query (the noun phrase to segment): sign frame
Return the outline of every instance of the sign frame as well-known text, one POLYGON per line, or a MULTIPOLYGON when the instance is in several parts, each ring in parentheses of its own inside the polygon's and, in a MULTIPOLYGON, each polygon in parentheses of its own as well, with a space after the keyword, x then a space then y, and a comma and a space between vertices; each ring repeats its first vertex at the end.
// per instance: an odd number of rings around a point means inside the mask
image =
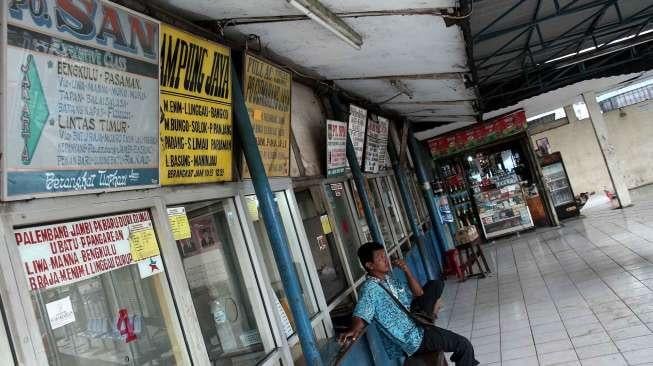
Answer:
MULTIPOLYGON (((269 174, 265 165, 265 159, 261 156, 262 161, 266 170, 266 175, 270 178, 287 178, 291 176, 291 166, 292 162, 291 153, 292 146, 291 142, 292 126, 292 108, 293 76, 293 72, 288 70, 280 65, 248 50, 245 50, 242 55, 242 69, 240 74, 241 78, 241 89, 243 93, 243 98, 246 104, 247 103, 246 96, 245 96, 247 88, 246 89, 247 81, 246 66, 247 57, 251 57, 256 59, 261 62, 266 63, 274 67, 287 72, 290 77, 289 93, 290 99, 288 114, 289 115, 288 130, 288 175, 277 175, 269 174)), ((241 155, 241 178, 249 180, 251 177, 244 154, 243 152, 241 155)), ((254 129, 254 122, 250 117, 250 123, 254 129)), ((259 147, 259 154, 261 151, 259 147)))
MULTIPOLYGON (((146 168, 152 171, 156 170, 156 183, 136 185, 130 185, 123 187, 117 187, 59 191, 55 192, 47 192, 25 193, 9 195, 8 177, 6 153, 9 124, 7 105, 8 80, 7 75, 8 60, 7 56, 8 28, 10 24, 20 27, 26 27, 15 21, 10 21, 8 8, 8 4, 3 4, 0 13, 0 43, 5 45, 0 51, 0 89, 3 93, 0 97, 0 140, 2 144, 0 150, 3 156, 0 160, 0 198, 4 201, 15 201, 42 198, 85 195, 121 191, 129 191, 154 188, 160 187, 159 171, 159 147, 153 147, 156 151, 156 167, 146 168)), ((75 43, 117 55, 152 63, 157 68, 156 77, 156 98, 158 99, 160 94, 159 81, 160 77, 159 62, 159 34, 161 21, 152 17, 108 0, 93 0, 97 4, 106 4, 117 10, 154 24, 156 28, 155 44, 154 51, 155 57, 153 62, 139 55, 132 55, 127 52, 106 45, 92 44, 61 32, 56 34, 56 38, 69 42, 75 43)), ((128 170, 133 168, 111 167, 106 171, 128 170)), ((42 28, 29 28, 35 32, 48 35, 42 28)), ((157 141, 159 137, 158 122, 155 127, 157 141)), ((159 121, 159 108, 153 112, 159 121)), ((31 16, 27 8, 25 16, 31 16)), ((48 170, 38 170, 38 172, 44 173, 48 170)), ((89 170, 103 170, 101 169, 85 169, 89 170)))

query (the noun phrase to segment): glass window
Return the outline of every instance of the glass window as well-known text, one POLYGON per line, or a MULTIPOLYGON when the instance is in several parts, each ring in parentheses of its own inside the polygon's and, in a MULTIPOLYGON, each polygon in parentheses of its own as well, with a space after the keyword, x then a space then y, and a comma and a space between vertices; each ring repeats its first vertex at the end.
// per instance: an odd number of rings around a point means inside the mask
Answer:
POLYGON ((389 176, 387 177, 383 177, 378 180, 380 184, 383 203, 386 207, 386 211, 389 215, 389 220, 392 226, 397 239, 400 240, 406 237, 406 233, 404 227, 403 217, 405 216, 405 212, 403 206, 398 199, 397 191, 394 184, 389 184, 391 177, 389 176))
MULTIPOLYGON (((351 188, 353 200, 354 200, 355 206, 356 219, 358 222, 359 227, 361 231, 361 237, 363 241, 368 242, 373 240, 371 234, 365 215, 363 205, 355 183, 352 179, 349 182, 351 188)), ((340 187, 340 189, 344 191, 343 187, 343 183, 337 183, 331 185, 331 189, 334 190, 334 187, 340 187)))
POLYGON ((418 215, 420 221, 424 221, 428 218, 428 214, 422 191, 419 186, 418 180, 414 173, 408 174, 409 182, 409 187, 414 198, 414 202, 416 203, 416 207, 418 215))
MULTIPOLYGON (((245 197, 249 216, 253 223, 260 246, 256 249, 260 251, 259 256, 265 263, 273 290, 278 300, 279 314, 283 323, 288 319, 288 324, 284 324, 284 329, 286 336, 289 337, 294 333, 296 328, 290 307, 276 263, 269 238, 259 209, 257 197, 252 195, 245 197)), ((303 297, 306 308, 310 316, 317 314, 318 310, 312 286, 309 279, 308 272, 291 216, 288 204, 284 192, 276 192, 275 197, 278 213, 281 218, 285 228, 287 237, 294 266, 299 277, 303 297)))
POLYGON ((168 295, 164 264, 161 258, 155 233, 148 210, 111 216, 17 229, 14 233, 30 289, 31 298, 50 365, 164 365, 185 364, 185 341, 174 332, 176 316, 168 307, 172 300, 168 295))
MULTIPOLYGON (((197 203, 190 203, 183 206, 187 215, 190 228, 190 237, 178 240, 177 243, 199 323, 209 357, 213 364, 226 365, 254 365, 265 356, 264 349, 251 302, 262 296, 257 288, 248 293, 241 265, 251 268, 248 256, 239 258, 235 244, 235 240, 242 240, 242 236, 234 236, 230 228, 227 215, 233 215, 232 211, 227 214, 226 203, 219 201, 197 203)), ((244 248, 243 242, 239 248, 244 248)))
MULTIPOLYGON (((387 220, 381 199, 381 196, 377 187, 376 183, 373 181, 367 181, 367 186, 366 187, 370 193, 371 204, 374 210, 383 237, 388 248, 394 247, 397 243, 393 239, 387 220)), ((375 181, 378 178, 374 178, 375 181)))
POLYGON ((357 255, 357 250, 360 245, 360 241, 356 231, 356 228, 351 216, 343 183, 326 184, 325 189, 327 200, 334 214, 334 221, 335 227, 332 229, 337 230, 346 254, 347 260, 352 276, 355 280, 363 276, 365 272, 359 262, 357 255))
POLYGON ((331 221, 322 202, 318 186, 305 189, 294 192, 299 208, 300 212, 320 281, 327 303, 330 302, 347 288, 347 283, 343 267, 338 252, 331 222, 331 221))

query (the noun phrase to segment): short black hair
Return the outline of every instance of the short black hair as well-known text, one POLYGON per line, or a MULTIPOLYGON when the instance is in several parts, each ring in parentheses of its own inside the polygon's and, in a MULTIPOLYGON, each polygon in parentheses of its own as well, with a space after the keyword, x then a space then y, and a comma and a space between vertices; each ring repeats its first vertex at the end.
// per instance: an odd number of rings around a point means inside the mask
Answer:
POLYGON ((373 262, 373 253, 378 250, 384 250, 384 246, 377 242, 369 242, 362 245, 358 248, 357 254, 363 268, 367 271, 365 264, 369 262, 373 262))

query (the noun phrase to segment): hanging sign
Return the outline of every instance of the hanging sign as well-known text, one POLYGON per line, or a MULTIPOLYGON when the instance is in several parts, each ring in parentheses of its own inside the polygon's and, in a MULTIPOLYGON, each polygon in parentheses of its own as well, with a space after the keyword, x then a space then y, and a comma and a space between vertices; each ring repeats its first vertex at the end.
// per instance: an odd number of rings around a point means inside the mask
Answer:
MULTIPOLYGON (((290 152, 291 104, 291 87, 292 77, 291 73, 247 53, 244 59, 243 85, 244 95, 250 118, 266 173, 270 177, 278 177, 289 176, 290 152)), ((243 176, 249 179, 250 175, 246 164, 243 164, 243 176)))
POLYGON ((345 170, 347 166, 346 147, 347 137, 347 123, 333 120, 326 120, 327 135, 326 139, 327 155, 327 177, 337 176, 345 173, 345 170))
POLYGON ((7 38, 5 68, 7 93, 3 129, 3 156, 4 162, 2 195, 5 200, 150 187, 159 185, 158 162, 158 73, 158 23, 136 13, 102 0, 88 0, 82 5, 68 1, 42 0, 36 1, 10 1, 7 5, 7 38))
POLYGON ((162 23, 160 42, 160 60, 161 66, 160 85, 161 89, 160 104, 161 113, 160 136, 160 166, 161 184, 166 185, 228 181, 232 179, 232 141, 231 82, 230 52, 229 48, 190 34, 162 23))
POLYGON ((350 104, 350 109, 348 129, 350 138, 356 154, 356 156, 359 166, 362 166, 365 138, 367 118, 367 110, 350 104))
POLYGON ((497 141, 499 139, 520 133, 526 130, 526 118, 524 110, 518 110, 483 123, 475 125, 471 128, 436 137, 428 141, 429 149, 433 158, 437 158, 453 154, 497 141))
POLYGON ((385 167, 385 157, 387 146, 389 121, 385 118, 374 115, 370 115, 367 125, 365 148, 365 171, 371 173, 378 173, 381 169, 385 167))
MULTIPOLYGON (((140 211, 131 213, 15 230, 14 234, 30 290, 36 290, 56 287, 69 284, 99 275, 103 273, 136 263, 132 256, 134 238, 130 237, 130 225, 133 234, 136 224, 140 228, 152 230, 149 211, 140 211)), ((156 244, 156 250, 149 251, 158 255, 158 245, 155 238, 148 237, 149 233, 139 234, 137 239, 139 247, 150 249, 156 244)), ((159 260, 158 268, 163 271, 163 263, 159 260)))

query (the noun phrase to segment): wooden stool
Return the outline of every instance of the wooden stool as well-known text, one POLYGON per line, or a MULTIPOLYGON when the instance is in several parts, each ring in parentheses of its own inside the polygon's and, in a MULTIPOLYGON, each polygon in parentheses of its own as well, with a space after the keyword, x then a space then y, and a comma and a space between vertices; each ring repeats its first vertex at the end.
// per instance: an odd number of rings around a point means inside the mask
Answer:
POLYGON ((448 366, 446 359, 443 352, 434 352, 432 353, 423 353, 418 355, 414 355, 406 359, 402 366, 448 366))
POLYGON ((485 273, 490 273, 491 271, 488 264, 481 247, 481 241, 479 237, 473 241, 468 243, 463 243, 456 246, 461 267, 463 268, 463 271, 467 273, 466 278, 474 276, 485 277, 485 273), (476 273, 473 272, 473 265, 476 263, 480 272, 476 273), (463 261, 462 255, 465 252, 466 261, 463 261), (484 265, 485 269, 481 266, 480 258, 484 265))

